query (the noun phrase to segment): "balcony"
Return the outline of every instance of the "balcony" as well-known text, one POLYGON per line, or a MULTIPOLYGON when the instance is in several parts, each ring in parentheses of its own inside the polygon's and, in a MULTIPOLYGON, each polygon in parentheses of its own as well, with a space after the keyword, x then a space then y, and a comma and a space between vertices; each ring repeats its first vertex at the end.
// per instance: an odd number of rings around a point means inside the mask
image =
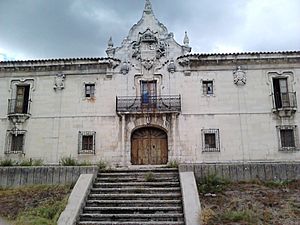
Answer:
POLYGON ((8 102, 8 118, 12 120, 14 122, 23 122, 29 118, 31 114, 30 113, 30 106, 31 100, 25 100, 21 101, 16 99, 9 99, 8 102))
POLYGON ((128 96, 120 96, 116 98, 116 109, 117 113, 125 114, 154 113, 179 113, 181 110, 181 99, 180 95, 172 95, 168 96, 150 96, 144 97, 136 96, 132 97, 128 96))
POLYGON ((278 115, 281 116, 291 116, 293 112, 294 113, 295 113, 297 109, 297 105, 296 92, 288 92, 286 93, 276 93, 272 94, 273 102, 273 112, 280 114, 278 115))

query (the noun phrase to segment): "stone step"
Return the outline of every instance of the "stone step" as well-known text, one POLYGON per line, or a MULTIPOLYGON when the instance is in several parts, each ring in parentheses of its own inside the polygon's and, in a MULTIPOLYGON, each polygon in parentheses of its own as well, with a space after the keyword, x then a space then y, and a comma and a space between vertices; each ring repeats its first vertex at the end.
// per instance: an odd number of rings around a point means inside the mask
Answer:
POLYGON ((100 187, 137 187, 161 187, 159 186, 166 187, 179 187, 180 185, 180 183, 178 182, 121 182, 107 183, 95 182, 94 185, 95 188, 100 187))
POLYGON ((121 200, 129 199, 133 200, 142 199, 147 200, 158 199, 162 200, 169 199, 181 199, 181 192, 177 192, 175 193, 154 194, 139 194, 135 193, 127 194, 129 193, 115 194, 90 194, 88 198, 89 200, 102 199, 102 200, 107 199, 114 200, 112 199, 121 200))
POLYGON ((141 223, 139 222, 116 222, 96 221, 98 222, 90 221, 81 221, 77 224, 80 225, 184 225, 186 224, 182 221, 145 221, 141 223))
POLYGON ((178 168, 174 168, 160 167, 154 168, 156 167, 151 167, 147 168, 140 168, 136 169, 126 168, 118 168, 111 170, 103 170, 98 172, 101 173, 120 173, 124 172, 129 173, 146 172, 162 172, 166 173, 171 172, 178 172, 178 168))
POLYGON ((140 176, 141 177, 120 177, 116 178, 110 177, 97 177, 96 180, 97 183, 101 182, 110 183, 127 182, 161 182, 159 181, 166 182, 177 182, 179 181, 179 177, 177 176, 172 177, 158 176, 154 176, 153 179, 148 179, 144 177, 140 176))
POLYGON ((83 212, 86 213, 92 213, 103 214, 107 213, 112 214, 148 214, 163 213, 167 214, 168 213, 180 213, 182 212, 182 208, 180 207, 84 207, 83 212))
POLYGON ((91 193, 96 193, 100 194, 109 193, 146 193, 150 194, 151 193, 156 193, 177 192, 181 190, 180 187, 152 187, 148 188, 140 187, 124 187, 122 188, 93 188, 91 189, 91 193))
POLYGON ((156 172, 136 172, 128 173, 124 172, 116 173, 110 173, 106 172, 108 173, 99 173, 98 172, 97 177, 134 177, 147 176, 151 175, 156 176, 164 176, 169 177, 178 176, 178 172, 170 172, 166 173, 156 172))
POLYGON ((106 214, 82 213, 80 216, 80 220, 83 221, 94 221, 117 222, 141 222, 141 224, 144 224, 144 222, 155 221, 178 221, 182 222, 184 221, 182 213, 167 214, 163 213, 149 214, 131 214, 133 213, 125 214, 106 214))
POLYGON ((112 207, 131 206, 139 207, 152 206, 182 206, 182 202, 180 199, 176 199, 166 200, 168 199, 160 200, 135 200, 129 199, 131 200, 87 200, 86 205, 87 206, 101 206, 112 207))

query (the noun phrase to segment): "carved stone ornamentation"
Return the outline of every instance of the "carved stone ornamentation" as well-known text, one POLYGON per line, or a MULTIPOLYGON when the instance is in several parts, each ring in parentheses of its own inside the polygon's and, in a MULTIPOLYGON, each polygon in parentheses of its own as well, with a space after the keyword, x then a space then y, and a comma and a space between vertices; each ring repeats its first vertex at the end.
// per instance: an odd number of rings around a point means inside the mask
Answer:
POLYGON ((121 74, 125 75, 128 74, 129 70, 129 66, 127 62, 123 62, 123 64, 120 69, 121 74))
POLYGON ((233 80, 236 85, 245 85, 247 80, 246 73, 246 72, 242 70, 240 66, 238 66, 236 70, 233 72, 233 76, 234 80, 233 80))
POLYGON ((173 59, 171 59, 169 64, 167 68, 168 70, 168 72, 173 73, 176 71, 176 66, 173 59))
POLYGON ((65 75, 60 73, 58 74, 57 74, 54 80, 54 90, 60 90, 64 89, 65 86, 64 85, 65 75))
POLYGON ((152 59, 144 59, 146 60, 142 60, 142 64, 146 70, 150 70, 153 66, 154 64, 154 60, 152 59))

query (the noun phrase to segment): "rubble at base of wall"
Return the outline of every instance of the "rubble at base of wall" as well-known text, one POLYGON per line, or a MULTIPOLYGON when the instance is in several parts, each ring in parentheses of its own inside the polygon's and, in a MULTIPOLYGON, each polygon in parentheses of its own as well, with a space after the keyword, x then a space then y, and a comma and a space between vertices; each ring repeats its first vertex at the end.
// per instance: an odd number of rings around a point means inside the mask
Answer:
POLYGON ((300 180, 300 162, 280 162, 268 163, 262 162, 260 163, 188 163, 179 165, 179 171, 183 172, 186 171, 193 171, 195 174, 196 180, 199 181, 204 177, 211 175, 215 175, 222 178, 226 179, 230 181, 251 181, 256 180, 267 181, 278 180, 282 181, 287 180, 300 180))
POLYGON ((73 166, 75 167, 69 166, 42 166, 38 167, 0 167, 0 188, 16 187, 28 185, 43 184, 68 184, 75 183, 81 174, 96 174, 98 170, 98 166, 73 166))

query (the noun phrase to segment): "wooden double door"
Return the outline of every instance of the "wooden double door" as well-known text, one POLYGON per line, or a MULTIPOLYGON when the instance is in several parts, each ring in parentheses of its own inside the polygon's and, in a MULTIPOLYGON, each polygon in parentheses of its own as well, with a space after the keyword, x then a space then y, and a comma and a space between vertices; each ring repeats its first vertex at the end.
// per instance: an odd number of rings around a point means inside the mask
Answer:
POLYGON ((168 147, 167 134, 162 130, 157 128, 151 127, 144 127, 146 128, 141 128, 137 130, 132 134, 131 141, 131 163, 134 165, 157 165, 166 164, 168 160, 168 147))

